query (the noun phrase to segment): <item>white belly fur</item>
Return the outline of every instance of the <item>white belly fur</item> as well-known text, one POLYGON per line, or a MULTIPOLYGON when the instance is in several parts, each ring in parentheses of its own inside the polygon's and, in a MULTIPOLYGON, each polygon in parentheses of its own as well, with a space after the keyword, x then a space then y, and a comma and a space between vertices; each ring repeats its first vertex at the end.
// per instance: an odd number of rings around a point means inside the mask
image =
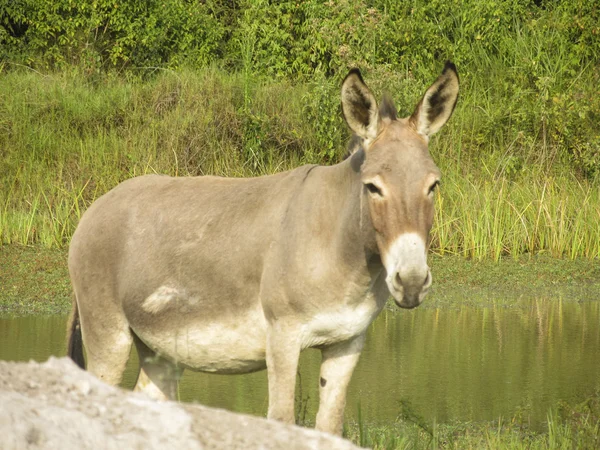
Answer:
MULTIPOLYGON (((225 319, 220 318, 218 322, 187 321, 188 325, 174 326, 166 331, 159 331, 152 327, 136 327, 134 331, 146 345, 163 357, 183 367, 198 371, 218 373, 244 373, 265 369, 267 323, 261 308, 258 304, 255 310, 246 311, 243 315, 225 319)), ((353 305, 341 304, 337 307, 319 311, 311 317, 302 319, 297 323, 302 349, 333 344, 351 339, 363 333, 379 313, 383 305, 378 302, 373 294, 367 294, 367 297, 353 305)), ((145 311, 159 317, 162 309, 176 297, 181 298, 182 291, 163 287, 146 299, 142 306, 145 311)))
POLYGON ((153 350, 165 358, 183 367, 198 371, 218 373, 245 373, 265 369, 266 350, 266 322, 261 311, 260 315, 254 314, 247 316, 238 323, 198 323, 184 327, 173 327, 170 331, 157 333, 156 330, 135 329, 136 334, 153 350))

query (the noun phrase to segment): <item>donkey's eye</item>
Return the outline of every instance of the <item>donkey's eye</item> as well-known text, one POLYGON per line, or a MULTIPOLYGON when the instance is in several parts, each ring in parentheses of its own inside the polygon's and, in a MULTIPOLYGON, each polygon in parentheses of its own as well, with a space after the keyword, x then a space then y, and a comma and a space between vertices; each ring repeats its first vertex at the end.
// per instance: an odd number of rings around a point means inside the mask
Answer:
POLYGON ((437 180, 430 186, 428 193, 430 195, 432 195, 436 189, 440 184, 440 182, 441 181, 437 180))
POLYGON ((365 186, 370 193, 375 195, 382 196, 383 196, 381 189, 374 184, 372 183, 365 183, 365 186))

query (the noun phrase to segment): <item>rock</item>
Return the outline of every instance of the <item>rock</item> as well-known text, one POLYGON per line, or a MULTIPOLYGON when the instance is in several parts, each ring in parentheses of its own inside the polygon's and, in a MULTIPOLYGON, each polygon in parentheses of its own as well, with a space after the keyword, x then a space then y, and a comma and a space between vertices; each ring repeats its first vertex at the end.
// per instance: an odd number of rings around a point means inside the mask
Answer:
POLYGON ((42 449, 164 449, 168 448, 193 449, 358 449, 350 442, 328 434, 264 419, 196 405, 172 402, 157 402, 142 395, 107 385, 79 368, 67 358, 50 358, 46 363, 25 363, 0 362, 0 446, 3 450, 42 449))

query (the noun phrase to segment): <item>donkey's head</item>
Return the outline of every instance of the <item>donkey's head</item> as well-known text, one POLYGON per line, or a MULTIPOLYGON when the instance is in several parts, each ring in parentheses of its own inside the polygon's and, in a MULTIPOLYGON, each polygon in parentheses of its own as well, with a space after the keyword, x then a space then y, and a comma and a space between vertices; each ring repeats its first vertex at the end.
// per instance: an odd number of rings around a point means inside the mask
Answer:
POLYGON ((427 91, 411 116, 407 118, 397 118, 394 104, 386 97, 379 108, 375 98, 363 81, 359 71, 355 69, 348 74, 342 85, 342 108, 346 121, 355 134, 353 141, 354 148, 362 148, 364 159, 360 168, 361 178, 378 249, 387 274, 386 281, 389 290, 398 305, 407 308, 413 308, 421 303, 431 284, 432 278, 427 262, 427 250, 434 212, 434 191, 440 181, 440 173, 427 150, 429 137, 438 131, 451 116, 458 97, 459 81, 455 66, 448 62, 440 76, 427 91))

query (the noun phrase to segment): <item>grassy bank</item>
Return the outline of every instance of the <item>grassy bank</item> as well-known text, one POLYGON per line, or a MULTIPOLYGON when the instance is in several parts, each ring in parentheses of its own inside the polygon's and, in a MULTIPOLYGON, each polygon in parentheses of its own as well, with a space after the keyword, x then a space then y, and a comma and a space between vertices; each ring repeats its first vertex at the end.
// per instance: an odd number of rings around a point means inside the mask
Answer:
MULTIPOLYGON (((163 72, 146 82, 108 75, 89 79, 74 71, 46 74, 29 71, 11 71, 0 75, 0 243, 65 247, 83 211, 99 196, 126 178, 143 174, 255 176, 290 169, 305 163, 333 164, 341 159, 348 135, 339 110, 339 88, 337 80, 316 76, 313 80, 295 84, 212 68, 196 71, 163 72)), ((433 232, 432 249, 435 254, 497 260, 504 255, 547 253, 560 258, 600 258, 600 182, 580 175, 561 155, 560 148, 546 142, 547 136, 528 134, 511 125, 499 129, 504 107, 518 99, 484 87, 482 78, 468 72, 462 78, 462 96, 451 123, 431 143, 431 153, 442 170, 443 180, 433 232)), ((401 112, 407 115, 440 68, 432 66, 429 78, 374 70, 365 75, 378 95, 386 88, 394 95, 401 112)), ((579 79, 591 80, 595 74, 590 70, 579 73, 579 79)), ((501 72, 494 72, 489 76, 500 78, 501 72)))
POLYGON ((67 262, 67 254, 64 250, 14 246, 0 246, 0 318, 33 315, 65 315, 70 311, 71 299, 71 287, 68 275, 67 262))
POLYGON ((543 450, 552 449, 595 449, 600 445, 600 392, 577 405, 561 403, 549 411, 545 431, 537 433, 530 431, 526 422, 518 415, 512 418, 500 419, 493 423, 428 424, 407 408, 403 408, 394 424, 383 427, 368 426, 359 419, 358 423, 349 424, 345 431, 346 437, 361 446, 384 450, 409 449, 527 449, 543 450))
MULTIPOLYGON (((434 283, 431 293, 421 308, 439 308, 454 307, 457 299, 464 305, 488 306, 502 301, 502 306, 519 307, 519 299, 546 297, 555 298, 559 294, 565 301, 596 300, 600 287, 600 267, 596 261, 583 258, 574 260, 556 259, 546 255, 537 255, 532 257, 506 258, 497 263, 489 259, 480 261, 466 260, 460 256, 441 256, 431 255, 429 262, 432 268, 434 283)), ((46 248, 39 246, 0 245, 0 317, 32 315, 68 314, 71 306, 71 291, 67 267, 67 250, 63 248, 46 248)), ((392 303, 390 309, 397 310, 392 303)))

